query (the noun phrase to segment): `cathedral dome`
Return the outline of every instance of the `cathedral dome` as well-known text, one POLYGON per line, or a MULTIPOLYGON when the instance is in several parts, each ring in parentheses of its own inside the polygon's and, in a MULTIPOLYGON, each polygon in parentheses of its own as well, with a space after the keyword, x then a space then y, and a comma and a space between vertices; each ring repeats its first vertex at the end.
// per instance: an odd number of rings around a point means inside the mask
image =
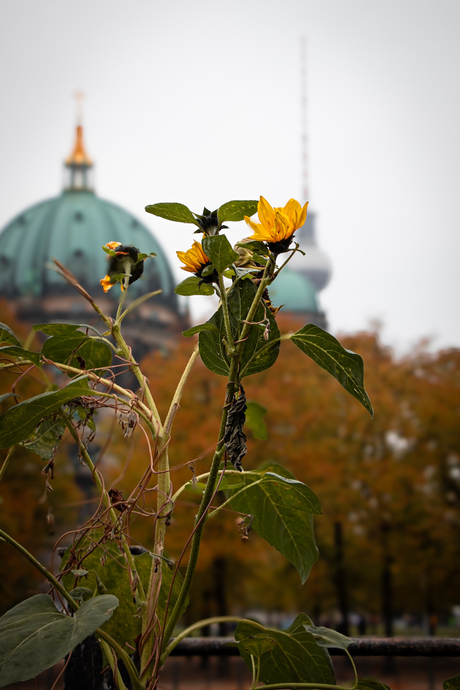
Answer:
MULTIPOLYGON (((116 204, 100 199, 93 191, 69 189, 57 197, 44 201, 26 209, 10 222, 0 234, 0 295, 7 297, 44 297, 73 290, 58 273, 50 269, 52 259, 56 258, 72 272, 87 291, 96 299, 103 294, 99 280, 107 273, 107 256, 101 247, 110 241, 118 241, 126 245, 134 245, 143 253, 155 252, 158 256, 145 262, 145 269, 143 277, 130 287, 130 296, 135 297, 146 292, 162 289, 160 300, 176 304, 173 276, 163 251, 148 229, 135 218, 116 204)), ((119 290, 115 289, 109 295, 112 300, 118 300, 119 290)))
POLYGON ((93 164, 84 147, 82 126, 78 124, 73 152, 65 161, 66 184, 60 195, 27 208, 0 231, 0 298, 6 298, 20 320, 26 323, 73 322, 87 323, 98 319, 90 304, 53 269, 52 259, 56 258, 74 274, 78 281, 106 313, 115 316, 121 289, 117 285, 105 295, 100 282, 108 270, 107 254, 102 250, 102 246, 112 241, 135 246, 143 253, 155 253, 156 257, 146 260, 143 276, 130 286, 128 297, 130 301, 147 293, 159 291, 158 295, 140 305, 124 319, 125 335, 139 357, 154 348, 167 348, 177 338, 177 334, 188 327, 189 318, 174 291, 175 281, 167 259, 159 243, 144 225, 121 207, 100 198, 94 193, 91 180, 93 164))

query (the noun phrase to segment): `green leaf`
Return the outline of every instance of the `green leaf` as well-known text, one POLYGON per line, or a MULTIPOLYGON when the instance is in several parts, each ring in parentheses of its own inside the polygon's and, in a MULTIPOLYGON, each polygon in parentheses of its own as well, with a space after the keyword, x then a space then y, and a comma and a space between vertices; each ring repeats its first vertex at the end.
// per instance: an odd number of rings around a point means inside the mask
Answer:
POLYGON ((112 352, 108 345, 102 341, 97 337, 88 336, 78 332, 64 333, 57 336, 50 337, 44 344, 42 350, 42 355, 56 363, 63 363, 79 369, 92 370, 103 370, 110 366, 112 359, 112 352))
POLYGON ((112 249, 111 249, 105 245, 103 245, 102 248, 105 253, 112 257, 116 257, 117 255, 116 251, 112 249))
POLYGON ((193 327, 187 330, 182 333, 185 337, 190 337, 200 332, 207 330, 217 330, 215 325, 212 324, 208 322, 207 323, 201 324, 193 327))
POLYGON ((66 335, 73 334, 80 328, 85 327, 80 324, 56 323, 52 323, 50 324, 47 323, 43 324, 37 324, 32 327, 35 332, 40 331, 47 335, 53 336, 58 335, 66 335))
POLYGON ((309 324, 290 336, 292 342, 303 352, 316 362, 321 367, 329 373, 354 397, 373 415, 373 408, 364 387, 364 370, 362 358, 357 354, 343 348, 337 339, 314 324, 309 324))
MULTIPOLYGON (((63 576, 63 584, 67 589, 71 589, 75 586, 84 587, 94 591, 100 587, 102 583, 109 593, 116 596, 120 603, 112 618, 102 628, 119 642, 121 646, 130 645, 135 648, 135 639, 141 631, 141 620, 139 614, 139 605, 133 601, 133 596, 126 558, 115 543, 108 541, 102 546, 97 546, 94 550, 94 544, 101 535, 92 533, 92 538, 78 542, 78 558, 83 555, 87 546, 89 553, 83 560, 82 566, 86 575, 78 578, 78 584, 73 575, 68 573, 63 576)), ((172 584, 174 573, 163 559, 161 563, 162 573, 162 582, 156 609, 156 614, 161 622, 163 622, 170 589, 172 584)), ((137 573, 146 592, 149 584, 151 568, 155 566, 153 556, 149 551, 133 557, 137 573)), ((175 579, 168 612, 171 612, 181 586, 181 579, 179 574, 175 579)), ((70 546, 61 562, 61 571, 65 571, 71 548, 70 546)), ((187 600, 184 609, 189 604, 187 600)))
POLYGON ((276 641, 268 635, 263 632, 252 637, 245 638, 236 645, 240 650, 244 651, 258 659, 262 656, 263 653, 271 651, 276 645, 276 641))
POLYGON ((50 415, 57 410, 64 404, 77 397, 96 395, 97 393, 88 386, 88 376, 81 376, 70 383, 62 389, 41 394, 24 401, 0 414, 0 448, 6 448, 29 438, 42 419, 50 415))
POLYGON ((18 399, 19 397, 19 395, 18 395, 11 392, 7 393, 0 395, 0 404, 2 403, 9 398, 13 398, 18 399))
POLYGON ((34 678, 40 673, 58 662, 101 625, 110 618, 118 603, 117 598, 110 595, 100 596, 83 603, 76 613, 71 617, 58 612, 50 597, 44 594, 40 594, 22 602, 6 613, 0 620, 0 688, 10 684, 34 678))
POLYGON ((443 686, 443 690, 456 690, 460 689, 460 676, 457 676, 452 678, 445 681, 444 680, 443 686))
POLYGON ((202 295, 212 295, 215 291, 213 285, 209 283, 204 283, 198 276, 192 276, 187 278, 176 286, 175 293, 183 296, 202 295))
POLYGON ((0 356, 4 355, 8 355, 16 360, 29 360, 38 367, 42 367, 41 355, 38 353, 26 350, 21 347, 15 346, 6 346, 0 348, 0 356))
MULTIPOLYGON (((278 327, 274 318, 270 311, 259 304, 255 315, 254 322, 267 320, 263 323, 252 325, 243 346, 240 363, 240 372, 241 378, 253 374, 258 373, 272 366, 278 357, 280 344, 280 335, 278 327)), ((200 333, 199 340, 200 355, 205 365, 215 373, 226 376, 229 371, 229 362, 223 341, 226 337, 221 306, 208 322, 215 326, 217 330, 209 330, 200 333)), ((234 340, 237 341, 242 323, 246 318, 250 307, 253 301, 257 290, 252 281, 247 280, 238 282, 229 293, 228 303, 231 329, 234 340)))
POLYGON ((350 644, 352 644, 353 640, 334 630, 321 626, 306 626, 306 630, 313 635, 318 645, 323 647, 332 648, 337 648, 346 650, 350 644))
POLYGON ((267 247, 264 242, 257 240, 252 240, 248 241, 242 241, 236 244, 253 252, 259 253, 265 257, 268 255, 268 251, 267 247))
POLYGON ((372 680, 359 680, 355 690, 390 690, 389 686, 378 681, 372 680))
POLYGON ((321 508, 317 497, 310 488, 298 480, 285 469, 277 465, 272 465, 260 472, 241 473, 241 482, 229 488, 227 492, 232 508, 236 511, 253 517, 252 528, 295 566, 303 584, 306 580, 318 556, 318 550, 315 543, 312 514, 320 514, 321 508))
POLYGON ((20 347, 21 347, 21 344, 10 327, 5 324, 0 322, 0 343, 4 342, 8 342, 20 347))
POLYGON ((251 431, 255 438, 262 440, 266 440, 268 436, 267 429, 264 418, 267 412, 266 408, 257 402, 253 401, 247 401, 246 418, 246 425, 251 431))
POLYGON ((243 220, 245 216, 249 217, 257 213, 258 201, 254 200, 241 201, 235 200, 225 203, 217 209, 219 226, 226 221, 233 221, 235 222, 243 220))
POLYGON ((199 227, 199 223, 189 208, 182 204, 178 203, 156 203, 158 204, 149 205, 145 207, 146 212, 168 220, 184 223, 190 223, 199 227))
POLYGON ((239 255, 234 251, 225 235, 217 235, 213 236, 203 237, 202 244, 204 252, 207 255, 216 271, 221 274, 239 258, 239 255))
POLYGON ((65 423, 60 416, 55 419, 49 419, 43 420, 28 439, 21 443, 28 450, 34 452, 44 460, 51 460, 54 456, 63 434, 66 427, 65 423))
POLYGON ((258 650, 260 667, 259 680, 266 684, 285 683, 312 683, 335 684, 335 676, 327 650, 318 646, 313 636, 305 630, 305 625, 311 625, 310 619, 304 614, 299 614, 292 625, 285 631, 265 627, 255 622, 243 621, 237 625, 235 636, 241 654, 248 668, 252 671, 251 652, 246 651, 248 644, 254 649, 253 640, 258 636, 260 641, 260 645, 258 650), (274 643, 270 649, 264 649, 267 644, 262 636, 270 638, 274 643))
POLYGON ((153 258, 157 256, 158 255, 154 252, 149 252, 151 253, 138 253, 137 260, 138 262, 142 260, 145 260, 149 258, 153 258))

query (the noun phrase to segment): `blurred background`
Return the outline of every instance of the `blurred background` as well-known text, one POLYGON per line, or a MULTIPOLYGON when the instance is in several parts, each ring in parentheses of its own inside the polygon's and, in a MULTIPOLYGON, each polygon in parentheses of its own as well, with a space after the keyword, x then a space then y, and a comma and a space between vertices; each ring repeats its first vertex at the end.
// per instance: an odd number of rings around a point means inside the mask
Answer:
MULTIPOLYGON (((288 625, 297 611, 306 610, 317 621, 353 634, 457 634, 459 625, 460 426, 458 405, 460 382, 460 232, 456 198, 460 182, 459 3, 455 0, 310 0, 158 1, 82 0, 77 4, 51 0, 6 2, 0 4, 0 91, 3 105, 0 118, 0 268, 1 318, 26 338, 31 320, 56 320, 72 313, 79 320, 78 296, 58 304, 56 284, 39 271, 52 256, 59 256, 96 294, 105 259, 89 271, 91 257, 104 242, 138 234, 160 258, 146 279, 164 291, 158 306, 129 325, 130 336, 159 395, 166 395, 187 357, 191 342, 179 344, 184 325, 204 321, 215 309, 213 298, 176 299, 172 285, 185 277, 174 252, 188 249, 195 238, 192 226, 173 224, 145 213, 144 206, 163 201, 180 201, 196 212, 216 208, 230 199, 266 199, 281 207, 292 197, 310 202, 307 224, 297 235, 307 253, 271 294, 285 328, 297 328, 308 321, 322 325, 365 359, 367 389, 376 411, 375 421, 332 380, 290 350, 271 373, 248 382, 247 394, 266 405, 270 444, 251 437, 245 470, 268 460, 283 463, 320 496, 324 515, 315 522, 321 557, 304 588, 294 570, 254 536, 242 545, 233 517, 213 524, 190 616, 253 612, 273 624, 288 625)), ((2 484, 2 524, 44 554, 74 519, 83 520, 94 499, 77 463, 64 458, 51 495, 44 500, 41 458, 24 450, 2 484), (46 531, 50 508, 56 525, 54 535, 46 531)), ((220 410, 223 386, 198 365, 177 421, 177 485, 191 474, 182 464, 200 455, 216 441, 209 420, 220 410)), ((29 569, 2 546, 2 612, 37 586, 29 569)), ((129 472, 120 479, 126 452, 116 434, 114 449, 104 460, 107 481, 124 491, 140 470, 146 450, 141 439, 131 444, 129 472)), ((184 500, 177 517, 178 544, 187 523, 193 509, 184 500)), ((227 234, 233 243, 250 233, 243 224, 232 224, 227 234)), ((134 523, 133 537, 147 543, 150 534, 134 523)))

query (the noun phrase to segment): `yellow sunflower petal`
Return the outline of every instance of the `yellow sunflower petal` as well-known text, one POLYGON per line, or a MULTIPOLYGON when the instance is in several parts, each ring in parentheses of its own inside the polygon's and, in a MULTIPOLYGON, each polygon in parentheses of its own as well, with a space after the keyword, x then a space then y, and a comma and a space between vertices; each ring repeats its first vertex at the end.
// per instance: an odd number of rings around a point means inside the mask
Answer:
POLYGON ((275 214, 276 210, 267 202, 265 198, 261 196, 258 205, 258 215, 260 223, 266 228, 270 228, 273 227, 275 220, 275 214))

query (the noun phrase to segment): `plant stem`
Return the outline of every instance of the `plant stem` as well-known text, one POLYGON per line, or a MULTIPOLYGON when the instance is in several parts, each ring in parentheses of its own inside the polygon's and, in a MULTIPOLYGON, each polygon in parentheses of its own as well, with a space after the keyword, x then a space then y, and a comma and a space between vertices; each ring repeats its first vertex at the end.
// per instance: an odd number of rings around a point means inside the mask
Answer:
POLYGON ((42 574, 59 593, 70 605, 75 612, 79 607, 78 603, 67 591, 63 586, 50 571, 31 554, 28 550, 15 540, 7 533, 0 529, 0 538, 6 541, 23 555, 42 574))
MULTIPOLYGON (((118 525, 119 519, 114 509, 111 504, 98 473, 87 450, 81 441, 73 425, 71 420, 65 412, 62 413, 63 418, 81 453, 82 457, 90 472, 94 483, 101 496, 105 507, 108 511, 109 517, 114 526, 118 525)), ((145 604, 145 594, 141 580, 138 576, 133 556, 130 551, 129 546, 122 532, 120 531, 122 545, 125 556, 137 583, 136 590, 136 597, 139 604, 145 604)))
POLYGON ((8 451, 6 456, 0 469, 0 481, 2 480, 6 470, 9 463, 9 461, 14 449, 13 445, 8 451))
POLYGON ((232 622, 238 622, 236 623, 246 622, 250 623, 251 621, 235 616, 218 616, 198 621, 184 630, 173 639, 166 648, 161 658, 161 662, 163 663, 177 645, 184 639, 189 636, 189 634, 195 630, 215 623, 232 622))
POLYGON ((219 273, 219 284, 221 301, 223 318, 224 322, 224 327, 226 338, 227 348, 227 352, 230 357, 234 356, 235 350, 235 345, 231 327, 229 314, 227 297, 227 293, 223 279, 223 275, 219 273))
POLYGON ((229 379, 227 387, 226 403, 223 407, 217 445, 211 465, 209 476, 195 521, 194 534, 192 540, 189 560, 181 589, 172 612, 164 629, 163 640, 167 643, 173 632, 180 615, 192 583, 198 559, 201 541, 207 513, 214 495, 218 476, 220 463, 224 455, 225 447, 223 440, 228 413, 228 407, 233 398, 236 386, 239 359, 233 358, 230 365, 229 379))

